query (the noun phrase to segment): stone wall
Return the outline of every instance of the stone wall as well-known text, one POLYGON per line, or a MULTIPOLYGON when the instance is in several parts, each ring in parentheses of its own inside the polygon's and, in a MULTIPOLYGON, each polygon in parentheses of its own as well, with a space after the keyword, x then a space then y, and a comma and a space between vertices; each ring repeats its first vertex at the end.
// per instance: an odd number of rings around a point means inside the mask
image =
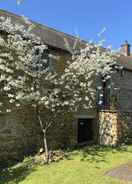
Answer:
POLYGON ((102 110, 99 114, 99 143, 102 145, 116 145, 118 140, 118 119, 117 119, 118 117, 117 112, 103 111, 102 110))
POLYGON ((108 111, 101 111, 99 114, 99 140, 100 144, 105 145, 115 145, 119 143, 132 143, 132 112, 118 111, 110 111, 106 110, 108 111))
MULTIPOLYGON (((33 112, 29 112, 29 109, 21 111, 20 112, 12 113, 9 115, 5 114, 1 114, 0 117, 0 165, 7 164, 12 160, 13 161, 23 160, 24 156, 29 155, 35 153, 41 148, 43 143, 42 140, 42 135, 39 123, 38 122, 34 113, 33 112)), ((58 127, 53 126, 48 133, 48 137, 49 149, 53 148, 54 149, 59 147, 65 147, 69 144, 71 144, 73 133, 73 127, 72 123, 68 122, 68 120, 64 120, 66 121, 60 122, 58 127)))
POLYGON ((132 72, 127 70, 125 70, 121 73, 122 72, 118 72, 114 73, 112 80, 113 86, 113 90, 117 98, 117 104, 118 110, 126 112, 127 111, 132 111, 132 85, 131 87, 132 81, 132 72))
POLYGON ((128 70, 124 70, 123 72, 119 71, 113 74, 112 79, 112 95, 116 98, 116 102, 115 107, 111 107, 110 110, 101 111, 99 114, 99 138, 100 144, 109 145, 114 145, 118 143, 125 143, 131 142, 132 144, 132 89, 131 85, 132 83, 132 72, 128 70))
MULTIPOLYGON (((40 127, 35 115, 33 112, 29 112, 29 108, 27 111, 26 109, 20 112, 12 113, 10 115, 4 114, 0 114, 0 164, 7 163, 11 160, 17 161, 23 159, 27 155, 37 152, 42 145, 42 135, 40 127)), ((132 111, 131 113, 112 111, 101 111, 99 114, 99 120, 95 117, 93 118, 94 130, 95 140, 99 139, 99 143, 103 145, 115 145, 119 142, 127 142, 128 140, 132 140, 132 111), (98 127, 99 129, 99 135, 98 132, 98 127)), ((68 147, 66 146, 73 144, 77 144, 78 132, 78 117, 63 119, 58 120, 58 126, 53 126, 48 133, 48 141, 50 150, 51 149, 68 147)))
POLYGON ((119 112, 118 115, 118 131, 119 143, 132 143, 132 112, 119 112))
POLYGON ((21 160, 24 156, 25 155, 29 154, 37 149, 37 147, 41 145, 41 141, 40 137, 41 135, 40 130, 38 126, 36 126, 36 119, 33 114, 28 114, 28 112, 23 112, 25 111, 21 112, 12 113, 9 115, 5 114, 1 114, 0 117, 0 163, 5 163, 9 161, 10 160, 15 160, 13 161, 21 160))

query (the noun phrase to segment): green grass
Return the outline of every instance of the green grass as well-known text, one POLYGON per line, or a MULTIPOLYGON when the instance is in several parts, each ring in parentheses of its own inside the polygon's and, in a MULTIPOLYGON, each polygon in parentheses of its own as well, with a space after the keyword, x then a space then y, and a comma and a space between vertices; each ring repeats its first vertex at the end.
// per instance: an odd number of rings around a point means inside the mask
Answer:
POLYGON ((0 173, 0 184, 119 184, 123 183, 119 181, 110 177, 104 176, 105 172, 122 164, 127 163, 132 161, 132 146, 121 147, 117 149, 99 147, 95 146, 91 146, 93 147, 89 147, 82 149, 75 150, 69 153, 69 157, 68 158, 58 162, 59 163, 53 163, 47 166, 38 165, 32 164, 32 160, 30 158, 24 159, 26 160, 0 173))

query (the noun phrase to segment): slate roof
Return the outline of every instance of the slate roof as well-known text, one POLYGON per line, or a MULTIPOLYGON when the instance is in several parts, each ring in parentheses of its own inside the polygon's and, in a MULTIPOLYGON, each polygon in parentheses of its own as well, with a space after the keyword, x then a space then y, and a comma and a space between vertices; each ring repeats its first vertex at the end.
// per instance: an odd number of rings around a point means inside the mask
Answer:
MULTIPOLYGON (((42 25, 38 23, 31 21, 34 25, 35 23, 35 27, 32 32, 36 35, 40 37, 43 42, 49 46, 50 46, 61 49, 67 51, 68 51, 67 47, 66 46, 65 39, 66 39, 70 46, 73 47, 75 42, 76 42, 77 39, 78 38, 71 35, 64 33, 60 31, 58 31, 52 28, 50 28, 44 25, 42 25)), ((25 23, 23 17, 15 14, 13 13, 8 12, 0 9, 0 16, 9 17, 11 17, 14 22, 20 24, 20 23, 24 25, 25 23)), ((84 41, 80 41, 80 43, 78 42, 79 46, 80 44, 83 45, 87 43, 84 41)))
MULTIPOLYGON (((69 51, 68 50, 65 44, 65 39, 66 39, 71 47, 73 47, 75 42, 76 42, 77 39, 78 38, 71 35, 64 33, 60 31, 58 31, 52 28, 50 28, 44 25, 36 23, 36 22, 31 21, 32 23, 36 25, 32 32, 36 35, 40 37, 43 42, 49 46, 59 49, 61 49, 65 51, 69 51)), ((17 23, 25 24, 24 19, 20 16, 13 13, 8 12, 0 9, 0 16, 11 17, 14 22, 17 23)), ((123 65, 125 69, 132 71, 132 56, 124 56, 122 55, 117 61, 123 65)), ((86 42, 87 44, 88 42, 82 40, 78 42, 78 45, 85 46, 86 42)))

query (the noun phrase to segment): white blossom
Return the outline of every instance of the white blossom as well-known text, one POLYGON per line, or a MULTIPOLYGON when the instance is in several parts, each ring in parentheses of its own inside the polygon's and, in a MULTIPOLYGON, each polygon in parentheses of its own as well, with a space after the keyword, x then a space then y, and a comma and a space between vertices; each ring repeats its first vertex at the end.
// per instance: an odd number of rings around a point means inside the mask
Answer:
POLYGON ((10 103, 14 103, 16 101, 14 99, 10 99, 9 101, 10 103))
POLYGON ((6 86, 2 89, 5 91, 9 91, 11 88, 8 86, 6 86))
POLYGON ((6 113, 7 111, 8 113, 11 112, 11 109, 6 109, 6 113))

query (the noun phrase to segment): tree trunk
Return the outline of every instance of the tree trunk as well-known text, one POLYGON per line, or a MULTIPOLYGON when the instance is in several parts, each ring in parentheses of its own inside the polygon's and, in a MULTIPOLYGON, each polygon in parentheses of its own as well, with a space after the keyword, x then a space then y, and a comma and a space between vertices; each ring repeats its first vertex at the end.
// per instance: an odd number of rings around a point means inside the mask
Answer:
POLYGON ((44 160, 44 161, 47 165, 49 162, 49 153, 47 141, 47 128, 44 128, 43 123, 41 119, 40 115, 38 115, 38 119, 40 124, 41 129, 43 133, 43 147, 45 151, 44 160))
POLYGON ((49 162, 49 153, 47 141, 46 131, 43 129, 43 140, 45 152, 45 156, 44 159, 46 164, 50 163, 49 162))

